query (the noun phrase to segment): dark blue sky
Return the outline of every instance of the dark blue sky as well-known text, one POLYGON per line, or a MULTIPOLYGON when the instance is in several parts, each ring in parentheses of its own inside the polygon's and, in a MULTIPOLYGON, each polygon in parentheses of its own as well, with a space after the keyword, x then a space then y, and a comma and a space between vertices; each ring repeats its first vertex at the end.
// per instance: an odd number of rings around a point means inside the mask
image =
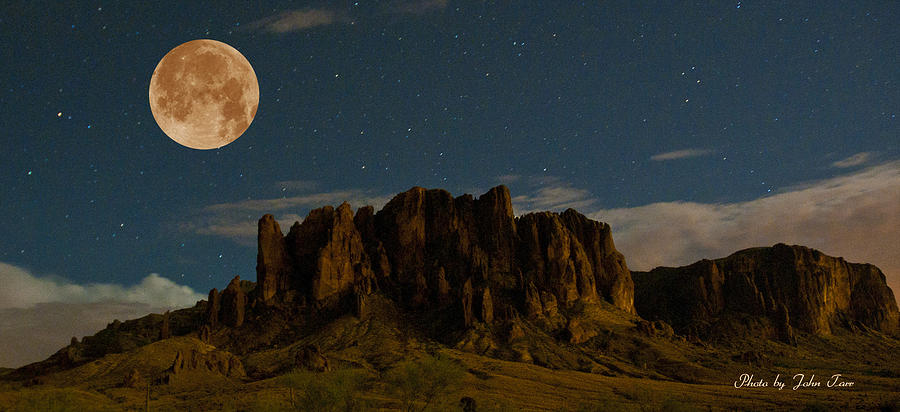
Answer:
POLYGON ((894 1, 814 2, 562 2, 465 2, 423 1, 311 3, 218 8, 219 2, 122 2, 17 2, 1 6, 0 118, 4 149, 0 157, 0 261, 42 275, 58 275, 76 283, 134 284, 152 272, 201 291, 224 286, 233 275, 255 279, 255 245, 247 231, 263 213, 271 212, 281 219, 305 215, 309 208, 349 200, 376 200, 416 185, 477 194, 498 183, 508 183, 522 211, 549 185, 590 199, 587 212, 678 201, 717 204, 752 202, 802 184, 836 178, 863 167, 900 160, 900 4, 894 1), (232 44, 253 64, 261 87, 257 117, 242 138, 219 150, 200 151, 182 147, 162 134, 147 105, 150 76, 159 60, 175 46, 202 37, 232 44))

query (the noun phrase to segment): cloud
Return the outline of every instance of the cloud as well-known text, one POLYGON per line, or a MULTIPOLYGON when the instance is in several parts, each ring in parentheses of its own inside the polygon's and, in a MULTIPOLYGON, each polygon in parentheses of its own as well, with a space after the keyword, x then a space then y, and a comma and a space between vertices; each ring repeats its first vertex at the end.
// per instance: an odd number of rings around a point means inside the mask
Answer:
MULTIPOLYGON (((252 246, 256 246, 256 239, 258 228, 258 219, 262 216, 243 218, 225 214, 227 215, 221 215, 198 217, 196 222, 183 223, 181 227, 183 231, 187 231, 202 235, 222 237, 231 239, 241 244, 252 246)), ((298 214, 278 214, 274 215, 282 231, 285 232, 296 222, 302 222, 304 218, 298 214)))
POLYGON ((304 30, 320 26, 329 25, 345 19, 334 10, 325 8, 305 8, 303 9, 286 11, 281 13, 258 20, 248 24, 248 29, 263 29, 270 32, 281 33, 304 30))
POLYGON ((58 277, 36 277, 26 270, 15 266, 0 262, 0 282, 4 287, 0 289, 0 309, 13 308, 30 308, 41 303, 59 302, 66 303, 114 302, 137 303, 168 307, 180 307, 191 306, 204 297, 187 286, 180 285, 155 273, 148 274, 138 285, 128 286, 111 283, 101 283, 77 284, 58 277))
POLYGON ((651 161, 660 161, 684 159, 705 156, 713 153, 712 150, 705 149, 691 148, 692 149, 687 149, 668 152, 657 154, 650 157, 651 161))
POLYGON ((274 33, 285 33, 305 30, 317 27, 340 23, 354 24, 356 17, 366 18, 378 15, 420 15, 443 9, 447 6, 447 0, 399 0, 401 1, 385 2, 370 16, 355 16, 351 18, 345 10, 333 7, 320 7, 289 10, 251 22, 244 27, 250 30, 263 30, 274 33))
MULTIPOLYGON (((232 221, 224 219, 210 219, 220 221, 215 221, 205 222, 201 224, 185 224, 182 227, 201 235, 239 239, 250 238, 256 235, 258 229, 256 220, 251 219, 232 221)), ((279 221, 280 226, 283 226, 282 219, 275 219, 279 221)))
POLYGON ((830 166, 837 168, 848 168, 862 165, 868 163, 872 157, 872 153, 868 152, 861 152, 841 160, 833 162, 830 166))
POLYGON ((342 191, 325 192, 306 194, 297 196, 266 199, 255 199, 217 204, 205 207, 203 211, 212 212, 237 211, 242 212, 260 212, 269 213, 289 209, 306 208, 311 207, 315 208, 330 204, 335 205, 345 202, 358 206, 369 205, 379 207, 385 204, 390 198, 389 196, 377 195, 362 190, 340 190, 342 191))
POLYGON ((872 263, 882 269, 896 295, 900 290, 900 254, 896 250, 900 243, 900 161, 873 167, 851 174, 793 187, 775 195, 744 202, 713 204, 682 202, 657 203, 639 207, 592 211, 588 216, 611 224, 616 245, 626 257, 629 267, 635 270, 647 270, 657 266, 673 266, 689 264, 700 259, 722 257, 743 248, 772 245, 779 242, 809 246, 833 256, 841 256, 852 262, 872 263))
POLYGON ((125 320, 140 317, 150 313, 192 306, 205 297, 187 286, 180 285, 157 274, 149 274, 140 283, 130 286, 108 283, 77 284, 58 277, 37 277, 25 269, 0 262, 0 284, 5 285, 0 291, 0 367, 17 367, 44 359, 68 343, 72 336, 81 337, 94 334, 115 319, 125 320))
POLYGON ((511 199, 516 213, 520 215, 531 212, 548 210, 555 211, 560 211, 571 208, 581 211, 591 209, 598 201, 589 191, 576 188, 564 183, 558 182, 557 183, 538 187, 532 194, 515 196, 511 199))
MULTIPOLYGON (((256 244, 257 228, 258 219, 264 214, 273 214, 282 230, 286 231, 295 222, 302 222, 304 214, 310 210, 328 205, 337 206, 345 201, 355 207, 370 205, 379 209, 391 199, 391 195, 378 195, 366 190, 345 190, 304 194, 295 196, 265 199, 255 199, 216 204, 204 207, 186 221, 178 224, 179 230, 202 235, 224 237, 243 245, 252 246, 256 244)), ((298 183, 294 182, 277 182, 285 188, 293 183, 294 188, 309 186, 309 182, 298 183)))

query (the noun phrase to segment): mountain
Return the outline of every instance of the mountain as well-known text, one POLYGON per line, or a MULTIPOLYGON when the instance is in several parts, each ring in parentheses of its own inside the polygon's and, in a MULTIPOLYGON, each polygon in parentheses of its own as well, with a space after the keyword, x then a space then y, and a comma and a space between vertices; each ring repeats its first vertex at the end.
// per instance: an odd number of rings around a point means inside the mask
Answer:
POLYGON ((873 265, 849 263, 806 247, 778 244, 772 247, 747 249, 718 260, 704 260, 688 266, 676 268, 657 268, 649 272, 633 272, 637 292, 636 303, 638 313, 645 318, 665 320, 680 334, 705 336, 749 328, 747 322, 768 330, 770 335, 786 342, 794 342, 794 330, 819 335, 829 335, 840 329, 869 329, 895 335, 900 327, 897 304, 882 272, 873 265))
MULTIPOLYGON (((477 348, 481 353, 501 353, 510 332, 532 327, 550 336, 569 336, 570 342, 582 341, 594 335, 591 320, 582 315, 586 306, 621 312, 623 316, 634 316, 633 283, 624 258, 614 246, 609 225, 591 220, 573 210, 557 213, 543 212, 514 217, 509 190, 500 185, 476 199, 469 194, 453 198, 448 191, 414 188, 395 197, 376 213, 372 207, 362 207, 354 214, 349 204, 312 210, 302 222, 293 224, 286 237, 272 215, 265 215, 258 221, 257 286, 233 280, 223 292, 211 290, 203 322, 210 327, 212 341, 238 353, 296 339, 305 324, 325 322, 349 313, 364 320, 375 295, 424 321, 423 333, 444 344, 477 348), (216 332, 222 327, 242 327, 248 319, 253 320, 244 328, 255 333, 216 332), (283 322, 271 314, 298 313, 303 320, 283 322)), ((534 358, 527 348, 519 348, 510 358, 534 358)))
MULTIPOLYGON (((874 407, 891 404, 900 373, 897 305, 883 275, 875 266, 849 263, 800 246, 778 245, 741 251, 721 260, 704 260, 683 268, 658 268, 648 272, 630 272, 624 256, 616 250, 609 225, 586 218, 575 210, 514 215, 509 190, 501 185, 478 197, 416 187, 395 197, 378 212, 367 205, 354 211, 348 204, 318 208, 284 233, 271 214, 258 221, 256 282, 236 277, 193 307, 122 322, 116 320, 93 336, 76 339, 46 360, 0 374, 0 408, 32 409, 60 387, 69 400, 96 408, 137 409, 152 403, 160 409, 287 409, 296 404, 294 389, 308 396, 314 382, 339 382, 336 387, 347 387, 354 378, 368 382, 357 396, 372 408, 399 409, 405 400, 387 381, 412 365, 457 365, 463 389, 445 388, 471 410, 475 401, 488 408, 596 410, 598 404, 677 409, 680 401, 707 407, 756 408, 759 393, 734 391, 731 382, 749 370, 786 374, 805 369, 826 377, 838 372, 851 376, 869 397, 852 405, 874 407), (146 397, 141 388, 151 388, 156 397, 146 397)), ((830 408, 850 405, 840 392, 806 392, 790 394, 768 406, 795 408, 825 402, 830 408)), ((457 406, 454 400, 443 399, 443 410, 457 406)))
POLYGON ((623 256, 615 248, 608 225, 593 221, 571 209, 559 214, 547 212, 514 217, 508 188, 499 185, 476 200, 470 194, 454 198, 446 191, 414 188, 397 196, 376 214, 371 207, 360 208, 355 215, 346 203, 337 208, 325 207, 311 211, 302 223, 295 223, 283 239, 278 224, 270 214, 260 219, 257 267, 258 292, 253 295, 253 303, 266 304, 293 302, 322 309, 336 309, 344 303, 363 313, 365 297, 377 291, 387 294, 403 307, 447 313, 446 327, 471 327, 476 321, 492 324, 522 316, 539 316, 583 302, 607 301, 626 312, 633 312, 633 284, 623 256))

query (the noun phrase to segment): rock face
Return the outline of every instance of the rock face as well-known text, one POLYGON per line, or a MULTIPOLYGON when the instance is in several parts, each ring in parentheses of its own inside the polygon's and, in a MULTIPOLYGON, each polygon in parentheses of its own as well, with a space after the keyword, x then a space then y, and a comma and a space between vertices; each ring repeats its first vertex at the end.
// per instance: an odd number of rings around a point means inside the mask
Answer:
POLYGON ((138 388, 144 386, 145 382, 143 378, 137 369, 133 369, 130 373, 123 378, 122 386, 130 388, 138 388))
POLYGON ((238 327, 243 324, 245 317, 245 310, 247 303, 247 297, 241 285, 240 277, 238 276, 233 279, 222 293, 220 298, 221 306, 218 317, 224 325, 232 327, 238 327))
POLYGON ((704 260, 682 268, 657 268, 650 272, 634 274, 636 294, 635 305, 639 314, 647 319, 660 319, 669 323, 680 333, 701 333, 718 320, 736 316, 747 316, 769 320, 775 329, 775 338, 792 343, 795 331, 824 335, 831 334, 835 327, 860 325, 886 333, 897 333, 900 316, 895 299, 880 270, 872 265, 848 263, 841 258, 834 258, 807 247, 778 244, 773 247, 748 249, 714 261, 704 260))
POLYGON ((203 342, 209 344, 210 342, 211 329, 210 325, 207 324, 202 326, 198 332, 198 338, 203 342))
POLYGON ((170 324, 170 311, 166 311, 163 316, 162 323, 160 328, 159 339, 162 340, 167 339, 171 337, 170 324))
POLYGON ((278 223, 271 214, 266 214, 258 221, 258 244, 257 267, 256 266, 259 300, 269 303, 278 291, 287 290, 289 286, 288 282, 291 276, 292 266, 286 252, 285 241, 278 223))
MULTIPOLYGON (((411 310, 439 311, 445 321, 461 327, 502 322, 521 314, 534 317, 558 316, 577 303, 591 303, 605 300, 624 311, 633 313, 633 282, 625 261, 613 244, 609 226, 587 218, 571 209, 561 214, 546 212, 515 218, 508 189, 499 185, 477 199, 468 194, 454 198, 449 192, 416 187, 393 198, 377 214, 372 207, 362 207, 354 214, 349 204, 312 210, 302 223, 295 223, 285 237, 272 215, 263 215, 258 224, 257 288, 250 295, 251 303, 268 305, 291 301, 296 305, 322 309, 336 309, 365 316, 367 295, 378 291, 411 310)), ((235 281, 219 296, 211 291, 206 322, 214 329, 219 322, 232 327, 244 321, 235 281)), ((554 321, 564 327, 565 318, 554 321)))
POLYGON ((305 370, 320 372, 324 372, 330 370, 329 364, 328 360, 318 347, 313 345, 304 345, 296 350, 294 355, 295 363, 295 367, 305 370))
POLYGON ((360 233, 355 224, 352 210, 348 204, 344 203, 336 209, 328 207, 313 210, 301 224, 295 224, 291 229, 286 239, 289 254, 298 264, 295 269, 297 276, 293 282, 296 287, 305 292, 308 298, 313 302, 325 304, 336 301, 352 293, 357 282, 366 283, 375 277, 360 233))
POLYGON ((209 293, 205 316, 206 322, 211 328, 215 328, 219 326, 219 313, 221 309, 220 295, 217 289, 213 288, 209 293))
POLYGON ((190 351, 178 351, 172 364, 167 371, 169 374, 177 376, 185 371, 199 370, 217 373, 229 377, 242 377, 246 375, 241 361, 235 356, 228 352, 216 350, 205 353, 192 348, 190 351))
POLYGON ((673 328, 666 323, 660 320, 657 320, 652 322, 644 320, 639 320, 636 324, 636 329, 647 336, 656 337, 671 338, 674 334, 673 328))
POLYGON ((570 208, 562 214, 546 212, 527 215, 519 219, 518 226, 522 244, 521 253, 522 268, 526 279, 532 281, 538 290, 552 291, 556 301, 565 307, 580 299, 590 301, 602 297, 625 311, 633 312, 634 286, 624 258, 614 247, 609 225, 588 219, 570 208))

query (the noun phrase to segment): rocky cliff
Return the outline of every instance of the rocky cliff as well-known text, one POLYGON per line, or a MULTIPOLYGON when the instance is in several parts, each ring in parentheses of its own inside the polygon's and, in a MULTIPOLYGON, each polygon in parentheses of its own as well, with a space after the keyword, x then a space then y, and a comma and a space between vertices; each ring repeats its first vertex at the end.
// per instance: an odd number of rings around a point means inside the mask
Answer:
MULTIPOLYGON (((363 317, 367 295, 379 292, 412 311, 439 313, 443 322, 465 328, 480 322, 488 324, 523 316, 540 317, 549 311, 563 310, 576 304, 606 301, 626 312, 633 313, 633 284, 624 257, 614 248, 609 225, 591 220, 571 209, 561 214, 546 212, 515 217, 508 189, 499 185, 478 198, 466 194, 455 198, 448 191, 414 188, 395 197, 376 213, 372 207, 362 207, 354 213, 349 204, 312 210, 302 222, 294 224, 285 237, 272 215, 261 217, 258 227, 257 287, 249 297, 251 305, 281 305, 334 310, 351 310, 363 317)), ((208 325, 239 326, 243 319, 242 302, 236 302, 238 286, 234 281, 221 295, 211 291, 208 325)))
POLYGON ((884 274, 874 265, 849 263, 806 247, 778 244, 773 247, 748 249, 718 260, 704 260, 681 268, 658 268, 648 272, 634 272, 635 304, 639 315, 652 320, 659 319, 668 322, 680 333, 702 335, 714 327, 723 328, 720 321, 740 318, 765 320, 772 328, 773 336, 789 342, 794 340, 794 331, 823 335, 832 334, 835 328, 868 328, 887 333, 897 333, 900 316, 893 294, 886 284, 884 274))

